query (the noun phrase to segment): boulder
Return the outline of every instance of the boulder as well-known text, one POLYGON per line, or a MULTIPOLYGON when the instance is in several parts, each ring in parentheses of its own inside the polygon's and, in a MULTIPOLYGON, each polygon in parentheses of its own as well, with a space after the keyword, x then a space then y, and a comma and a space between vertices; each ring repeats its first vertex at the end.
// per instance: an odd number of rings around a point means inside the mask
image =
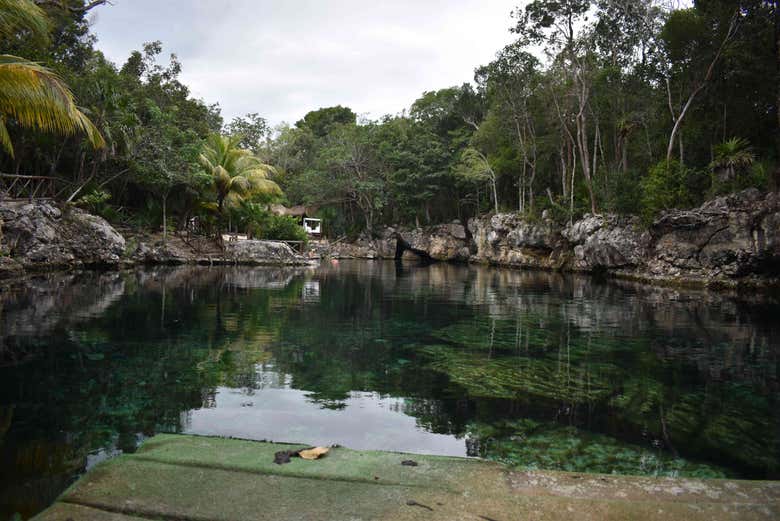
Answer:
POLYGON ((283 242, 255 240, 246 240, 244 241, 229 242, 225 244, 225 254, 226 258, 237 263, 245 264, 268 265, 307 265, 309 261, 304 257, 295 253, 289 245, 283 242))
POLYGON ((0 216, 3 222, 3 242, 4 250, 25 267, 44 267, 87 265, 115 265, 120 263, 125 249, 125 240, 105 219, 72 207, 66 207, 64 211, 48 202, 23 202, 13 201, 0 204, 0 216))
POLYGON ((665 213, 652 224, 650 231, 653 237, 653 246, 646 263, 646 271, 653 276, 718 279, 767 274, 780 275, 780 193, 763 194, 753 188, 744 191, 714 199, 697 208, 690 210, 676 210, 665 213))
POLYGON ((399 231, 397 232, 403 251, 410 250, 419 256, 441 261, 468 261, 470 254, 466 228, 459 222, 399 231))
POLYGON ((502 213, 487 217, 470 219, 468 225, 472 237, 474 254, 471 260, 478 262, 517 267, 541 268, 548 269, 561 267, 566 261, 559 225, 550 220, 542 220, 538 222, 531 222, 516 214, 502 213))
POLYGON ((608 215, 585 215, 582 219, 563 229, 561 233, 573 249, 572 269, 582 271, 635 267, 640 266, 647 255, 651 240, 651 236, 636 217, 625 217, 606 214, 608 215))
POLYGON ((171 244, 172 240, 166 244, 161 241, 151 242, 140 240, 135 249, 130 256, 133 261, 144 264, 183 264, 193 259, 191 253, 181 251, 171 244))

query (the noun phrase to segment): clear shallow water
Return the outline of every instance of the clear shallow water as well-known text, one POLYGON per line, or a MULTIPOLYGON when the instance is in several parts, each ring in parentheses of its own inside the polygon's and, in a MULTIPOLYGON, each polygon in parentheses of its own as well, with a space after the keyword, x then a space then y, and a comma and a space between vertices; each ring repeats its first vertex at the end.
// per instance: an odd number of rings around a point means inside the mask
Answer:
POLYGON ((157 268, 126 272, 47 275, 4 288, 0 302, 0 520, 18 512, 27 517, 42 509, 88 466, 122 451, 133 451, 139 442, 157 432, 181 432, 423 453, 486 457, 522 467, 655 475, 727 476, 762 479, 780 477, 779 305, 773 300, 752 304, 709 293, 678 291, 554 274, 447 265, 416 266, 354 261, 307 270, 255 268, 157 268))

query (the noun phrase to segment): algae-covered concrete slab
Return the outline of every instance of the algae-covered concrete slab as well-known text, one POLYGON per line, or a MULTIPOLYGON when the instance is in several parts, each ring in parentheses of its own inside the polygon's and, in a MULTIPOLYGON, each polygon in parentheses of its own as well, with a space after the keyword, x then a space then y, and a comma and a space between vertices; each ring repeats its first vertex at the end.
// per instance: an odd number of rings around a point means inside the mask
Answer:
POLYGON ((159 435, 146 442, 136 454, 121 456, 97 466, 61 496, 56 504, 35 518, 40 521, 130 521, 135 519, 200 520, 204 521, 293 520, 464 520, 481 521, 538 520, 683 520, 780 519, 780 482, 763 482, 626 477, 548 472, 515 472, 493 463, 468 459, 424 456, 333 448, 326 457, 312 462, 294 457, 289 464, 278 465, 273 462, 276 451, 303 448, 298 446, 194 436, 159 435), (402 461, 412 459, 418 466, 401 465, 402 461))

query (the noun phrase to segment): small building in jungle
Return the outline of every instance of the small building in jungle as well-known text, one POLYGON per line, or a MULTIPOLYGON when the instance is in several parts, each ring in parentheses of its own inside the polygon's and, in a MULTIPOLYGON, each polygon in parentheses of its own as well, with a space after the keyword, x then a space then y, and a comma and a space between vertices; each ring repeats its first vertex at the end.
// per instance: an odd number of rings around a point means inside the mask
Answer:
POLYGON ((287 207, 280 204, 274 204, 270 206, 270 211, 276 215, 281 215, 293 217, 304 229, 309 236, 318 237, 322 236, 322 219, 311 217, 315 213, 316 209, 312 207, 307 207, 303 205, 299 205, 291 207, 287 207))

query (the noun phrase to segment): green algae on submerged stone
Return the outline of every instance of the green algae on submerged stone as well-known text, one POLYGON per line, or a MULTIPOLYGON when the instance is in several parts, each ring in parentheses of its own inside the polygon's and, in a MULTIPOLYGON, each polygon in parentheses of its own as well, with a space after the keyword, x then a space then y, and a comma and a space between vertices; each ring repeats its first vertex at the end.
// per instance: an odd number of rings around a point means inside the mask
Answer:
POLYGON ((573 472, 593 472, 609 474, 642 475, 670 477, 724 478, 730 476, 726 470, 714 465, 692 462, 671 455, 667 452, 623 442, 608 436, 586 432, 580 429, 552 424, 544 424, 528 419, 486 425, 477 423, 470 425, 468 437, 475 446, 480 456, 524 470, 540 469, 573 472))

